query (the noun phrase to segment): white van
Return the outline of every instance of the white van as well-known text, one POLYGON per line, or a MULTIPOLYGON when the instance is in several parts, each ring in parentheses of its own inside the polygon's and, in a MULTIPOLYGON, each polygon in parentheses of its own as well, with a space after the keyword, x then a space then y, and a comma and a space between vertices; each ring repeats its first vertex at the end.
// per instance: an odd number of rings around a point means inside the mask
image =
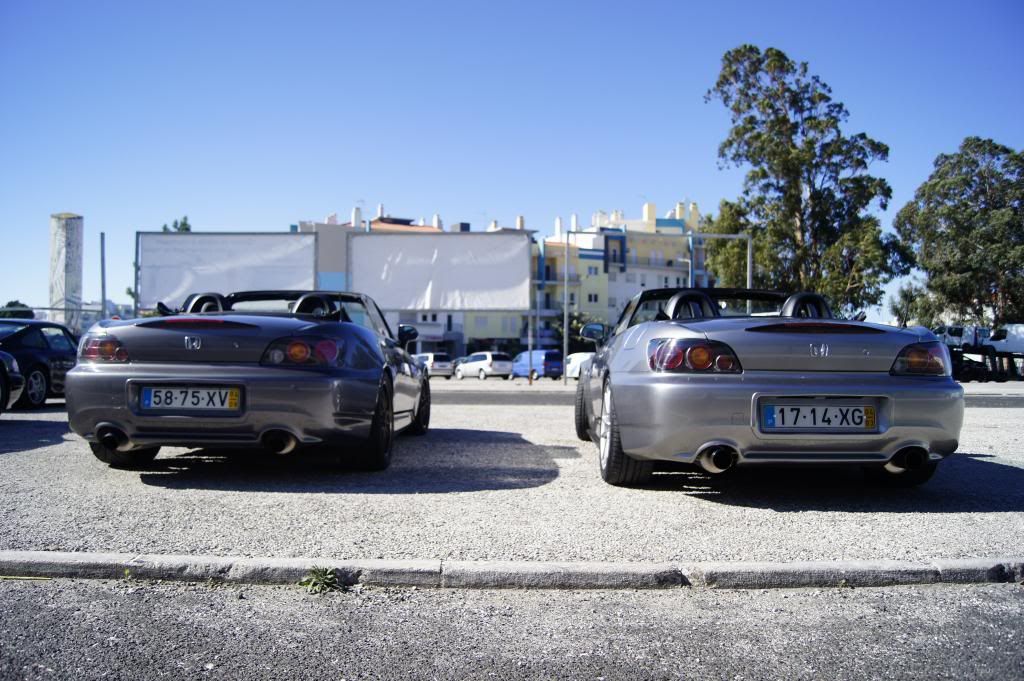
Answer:
POLYGON ((475 352, 459 364, 455 371, 455 376, 460 380, 468 376, 475 376, 482 380, 492 376, 500 376, 508 380, 512 372, 512 359, 508 354, 501 352, 487 352, 475 352))

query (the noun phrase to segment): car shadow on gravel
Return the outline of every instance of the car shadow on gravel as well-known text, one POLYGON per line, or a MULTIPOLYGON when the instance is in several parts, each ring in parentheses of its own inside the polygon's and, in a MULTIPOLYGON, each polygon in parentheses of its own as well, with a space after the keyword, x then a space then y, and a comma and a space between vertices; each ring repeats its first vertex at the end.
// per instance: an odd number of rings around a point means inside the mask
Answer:
POLYGON ((738 469, 720 478, 696 471, 656 474, 650 484, 644 486, 646 490, 682 492, 690 496, 726 505, 769 509, 779 512, 819 511, 861 513, 945 513, 1024 512, 1024 468, 998 463, 992 455, 964 453, 956 455, 941 463, 931 481, 917 487, 896 488, 869 482, 858 468, 788 468, 738 469))
POLYGON ((460 429, 433 429, 426 437, 400 437, 396 440, 391 467, 385 471, 371 472, 360 470, 352 460, 351 453, 343 451, 301 450, 292 455, 276 456, 261 450, 223 450, 201 449, 174 456, 161 455, 143 471, 136 472, 144 484, 173 489, 196 489, 267 492, 371 494, 410 494, 510 490, 538 487, 552 482, 559 475, 555 459, 577 456, 574 448, 540 446, 529 442, 517 433, 460 429))
POLYGON ((20 453, 58 444, 64 441, 64 436, 70 432, 66 420, 52 420, 31 418, 32 411, 8 415, 0 420, 0 455, 20 453))

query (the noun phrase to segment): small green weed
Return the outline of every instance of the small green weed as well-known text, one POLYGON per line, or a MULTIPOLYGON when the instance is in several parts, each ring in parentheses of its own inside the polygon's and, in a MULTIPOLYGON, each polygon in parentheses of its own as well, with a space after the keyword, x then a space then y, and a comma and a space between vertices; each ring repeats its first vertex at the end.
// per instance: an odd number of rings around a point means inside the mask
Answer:
POLYGON ((342 585, 340 584, 333 568, 327 568, 316 566, 312 566, 309 572, 298 584, 306 589, 307 593, 314 594, 321 594, 332 591, 337 591, 342 589, 342 585))

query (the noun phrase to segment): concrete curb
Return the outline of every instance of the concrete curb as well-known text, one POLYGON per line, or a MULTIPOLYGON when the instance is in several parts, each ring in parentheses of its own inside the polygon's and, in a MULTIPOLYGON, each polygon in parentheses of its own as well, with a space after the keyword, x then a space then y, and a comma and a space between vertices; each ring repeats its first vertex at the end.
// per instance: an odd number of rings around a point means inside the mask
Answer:
POLYGON ((1006 583, 1024 580, 1024 558, 962 559, 940 559, 924 562, 858 561, 770 563, 756 562, 670 564, 666 563, 464 561, 420 560, 343 560, 304 558, 258 558, 145 554, 26 551, 0 551, 0 577, 37 577, 118 579, 133 578, 185 581, 212 581, 257 584, 296 584, 314 566, 332 568, 343 585, 408 586, 439 588, 641 589, 676 588, 686 586, 735 589, 867 587, 918 584, 1006 583))

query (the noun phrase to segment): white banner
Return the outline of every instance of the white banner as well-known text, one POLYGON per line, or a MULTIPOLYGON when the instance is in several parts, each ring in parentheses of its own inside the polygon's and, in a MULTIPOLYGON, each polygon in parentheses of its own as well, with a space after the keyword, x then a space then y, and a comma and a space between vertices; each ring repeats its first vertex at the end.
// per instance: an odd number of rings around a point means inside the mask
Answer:
POLYGON ((309 290, 315 288, 316 266, 316 235, 309 233, 140 233, 138 260, 139 307, 154 308, 159 300, 173 308, 179 306, 189 294, 201 292, 227 293, 250 290, 309 290))
POLYGON ((529 234, 520 232, 474 233, 395 233, 353 233, 349 238, 349 268, 352 290, 371 295, 384 310, 438 310, 461 311, 528 310, 530 306, 529 292, 531 252, 529 234))

